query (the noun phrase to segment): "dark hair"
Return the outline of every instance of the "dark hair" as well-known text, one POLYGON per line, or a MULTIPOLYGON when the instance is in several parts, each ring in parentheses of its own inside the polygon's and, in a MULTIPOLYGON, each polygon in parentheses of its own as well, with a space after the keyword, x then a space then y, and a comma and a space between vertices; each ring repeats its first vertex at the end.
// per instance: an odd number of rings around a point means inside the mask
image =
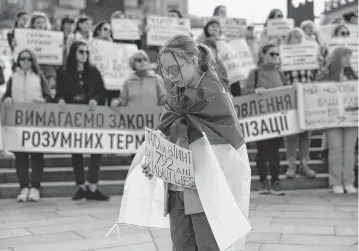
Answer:
POLYGON ((37 60, 36 56, 32 51, 28 49, 25 49, 21 51, 18 55, 16 63, 16 66, 21 68, 20 63, 20 56, 25 52, 29 53, 32 61, 32 65, 31 68, 33 72, 39 75, 40 73, 40 68, 37 62, 37 60))
MULTIPOLYGON (((88 45, 84 42, 80 41, 76 41, 74 42, 73 42, 70 48, 70 49, 66 64, 66 69, 70 72, 78 71, 77 70, 77 51, 80 46, 86 46, 88 45)), ((89 54, 86 63, 85 61, 84 69, 87 69, 89 65, 89 56, 90 56, 89 54)))
POLYGON ((92 20, 87 16, 81 16, 81 18, 80 16, 76 22, 76 26, 74 32, 75 33, 79 31, 80 31, 80 29, 79 25, 87 21, 92 20))
POLYGON ((336 37, 337 37, 339 32, 341 28, 345 28, 348 32, 350 36, 350 31, 346 25, 339 24, 341 25, 337 25, 334 30, 333 32, 333 36, 336 37))
POLYGON ((61 29, 63 32, 64 25, 68 23, 71 24, 75 23, 74 22, 74 20, 72 18, 68 17, 64 17, 63 19, 62 17, 61 24, 61 29))
MULTIPOLYGON (((107 24, 109 24, 111 27, 111 24, 107 21, 104 20, 99 22, 95 25, 93 32, 93 36, 94 38, 99 37, 99 33, 104 25, 107 24)), ((110 30, 110 36, 112 39, 112 30, 110 30)))
POLYGON ((207 37, 207 38, 211 36, 208 31, 209 26, 213 24, 217 24, 220 25, 219 21, 217 20, 211 20, 209 21, 208 21, 204 28, 203 27, 205 37, 207 37))
POLYGON ((30 19, 28 23, 27 28, 34 29, 34 24, 36 20, 36 19, 41 18, 43 18, 45 22, 47 27, 46 26, 46 30, 51 30, 51 24, 48 18, 45 13, 40 12, 42 13, 36 12, 38 13, 33 14, 30 19))
POLYGON ((213 16, 218 16, 219 14, 220 9, 223 8, 227 8, 223 5, 218 5, 220 6, 216 6, 213 12, 213 16))
POLYGON ((263 55, 267 53, 271 48, 274 48, 278 46, 275 45, 270 43, 265 45, 260 49, 259 57, 258 60, 257 65, 260 65, 263 61, 263 55))
POLYGON ((22 16, 27 15, 29 14, 26 12, 18 12, 16 16, 16 20, 14 26, 16 29, 18 26, 18 21, 22 16))
POLYGON ((282 13, 283 16, 283 12, 279 9, 272 9, 269 13, 265 23, 264 26, 265 27, 267 26, 268 20, 274 19, 276 13, 278 12, 282 13))
POLYGON ((177 14, 179 18, 183 18, 183 17, 182 13, 178 10, 174 9, 170 9, 169 11, 168 9, 168 13, 176 13, 177 14))
POLYGON ((204 40, 203 44, 207 45, 209 47, 215 51, 215 52, 217 51, 217 47, 216 42, 212 39, 207 39, 205 40, 204 40))
POLYGON ((345 20, 348 24, 350 22, 351 18, 356 17, 357 19, 357 14, 353 12, 348 12, 350 13, 343 14, 344 21, 345 20))

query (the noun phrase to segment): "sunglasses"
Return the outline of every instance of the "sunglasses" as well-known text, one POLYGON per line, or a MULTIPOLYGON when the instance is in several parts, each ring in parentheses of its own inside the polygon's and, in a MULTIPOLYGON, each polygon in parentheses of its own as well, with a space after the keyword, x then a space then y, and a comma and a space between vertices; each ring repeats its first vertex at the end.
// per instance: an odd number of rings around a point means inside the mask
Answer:
POLYGON ((79 51, 78 49, 78 53, 82 55, 89 54, 89 51, 88 50, 84 50, 80 49, 79 51))
POLYGON ((184 64, 180 66, 178 65, 173 65, 169 67, 166 69, 165 69, 161 67, 162 74, 166 76, 169 76, 170 74, 174 77, 177 77, 181 72, 181 68, 184 64))
POLYGON ((143 58, 137 58, 139 59, 135 59, 135 62, 141 63, 142 62, 147 62, 147 59, 143 58))
POLYGON ((268 54, 272 57, 279 57, 280 55, 281 54, 274 52, 272 52, 268 54))
POLYGON ((19 60, 22 61, 27 61, 32 62, 32 58, 28 57, 20 57, 19 60))
POLYGON ((279 14, 279 15, 274 16, 277 18, 283 18, 283 15, 279 14))
POLYGON ((107 27, 103 27, 102 30, 106 32, 110 31, 111 30, 107 27))
POLYGON ((349 36, 349 32, 348 31, 344 31, 340 33, 342 34, 340 35, 345 36, 349 36))

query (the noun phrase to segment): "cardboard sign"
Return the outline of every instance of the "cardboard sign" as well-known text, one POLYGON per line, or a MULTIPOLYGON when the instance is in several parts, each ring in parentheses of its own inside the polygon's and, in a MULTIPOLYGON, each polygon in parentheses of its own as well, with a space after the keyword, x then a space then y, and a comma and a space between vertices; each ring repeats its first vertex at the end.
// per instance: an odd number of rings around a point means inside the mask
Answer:
POLYGON ((62 65, 63 63, 64 36, 63 32, 29 29, 15 29, 15 38, 17 42, 17 46, 15 48, 15 56, 25 49, 29 49, 35 53, 37 60, 39 64, 54 65, 62 65))
POLYGON ((318 59, 319 49, 318 45, 314 42, 308 42, 298 45, 280 45, 280 49, 281 63, 282 63, 281 68, 282 71, 309 70, 318 69, 319 65, 318 59))
POLYGON ((262 95, 253 94, 234 98, 233 101, 234 105, 246 142, 251 142, 280 137, 298 133, 300 132, 296 102, 295 91, 292 86, 269 89, 262 95))
POLYGON ((17 152, 71 153, 124 154, 134 154, 143 142, 145 137, 144 132, 144 127, 157 128, 163 107, 143 107, 138 109, 130 108, 120 108, 116 110, 108 107, 97 107, 94 111, 90 111, 86 105, 67 105, 65 111, 58 104, 22 104, 14 103, 8 110, 3 104, 1 109, 3 128, 2 133, 4 145, 4 149, 17 152))
POLYGON ((239 39, 244 37, 246 29, 246 19, 240 18, 228 18, 224 19, 223 18, 219 19, 222 32, 222 35, 231 40, 239 39))
POLYGON ((146 127, 145 132, 145 162, 149 169, 151 174, 156 177, 164 181, 178 186, 185 187, 190 187, 194 185, 194 173, 192 155, 191 151, 174 144, 162 137, 159 133, 152 130, 146 127))
POLYGON ((346 82, 336 82, 320 83, 302 84, 298 84, 297 94, 298 96, 298 109, 300 125, 300 128, 304 130, 313 130, 340 127, 358 127, 358 81, 348 81, 346 82))
POLYGON ((294 26, 294 20, 292 19, 269 19, 267 23, 267 35, 269 36, 273 36, 277 37, 286 36, 288 32, 292 30, 294 26))
POLYGON ((336 37, 330 39, 327 46, 329 54, 330 55, 334 49, 340 46, 341 47, 348 47, 352 52, 351 60, 351 64, 353 68, 357 73, 358 71, 358 44, 359 46, 358 38, 356 37, 340 38, 342 37, 336 37))
POLYGON ((152 46, 163 46, 169 39, 175 35, 179 34, 183 34, 190 35, 190 19, 181 19, 168 17, 156 16, 147 16, 147 24, 146 28, 147 32, 147 45, 152 46))
POLYGON ((104 80, 105 88, 108 90, 122 90, 124 82, 130 75, 133 72, 129 65, 129 58, 138 50, 136 45, 132 44, 118 43, 114 43, 107 41, 95 39, 89 44, 90 52, 91 62, 98 68, 101 73, 104 80))
POLYGON ((111 20, 111 25, 113 34, 113 38, 117 40, 140 40, 141 38, 140 24, 140 20, 125 18, 117 18, 111 20))

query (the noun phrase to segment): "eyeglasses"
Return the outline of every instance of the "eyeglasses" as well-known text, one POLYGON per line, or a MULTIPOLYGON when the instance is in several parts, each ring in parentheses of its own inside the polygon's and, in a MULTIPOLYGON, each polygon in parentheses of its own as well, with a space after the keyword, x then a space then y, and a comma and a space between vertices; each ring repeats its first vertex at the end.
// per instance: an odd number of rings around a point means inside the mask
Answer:
POLYGON ((180 65, 173 65, 169 67, 166 69, 165 69, 161 67, 162 74, 166 76, 169 76, 170 74, 174 77, 177 77, 181 72, 181 68, 184 64, 180 65))
POLYGON ((19 60, 22 61, 27 61, 32 62, 32 58, 28 57, 20 57, 19 60))
POLYGON ((274 16, 277 18, 283 18, 283 15, 279 14, 279 15, 274 16))
POLYGON ((349 36, 350 35, 348 31, 344 31, 340 33, 342 34, 340 35, 345 36, 349 36))
POLYGON ((269 55, 274 58, 274 57, 278 57, 281 55, 278 53, 274 52, 270 52, 269 55))
POLYGON ((89 51, 88 50, 84 50, 80 49, 79 51, 78 49, 78 53, 82 55, 89 54, 89 51))
POLYGON ((137 58, 139 59, 135 59, 135 62, 141 63, 142 62, 147 62, 147 59, 143 58, 137 58))

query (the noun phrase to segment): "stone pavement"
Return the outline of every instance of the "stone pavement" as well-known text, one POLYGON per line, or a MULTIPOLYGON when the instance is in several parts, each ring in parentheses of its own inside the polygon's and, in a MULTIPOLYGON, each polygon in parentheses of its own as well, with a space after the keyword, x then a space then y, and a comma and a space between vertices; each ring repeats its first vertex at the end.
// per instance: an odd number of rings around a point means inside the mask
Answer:
MULTIPOLYGON (((153 230, 124 226, 120 226, 119 239, 115 231, 107 238, 103 237, 114 223, 118 214, 121 197, 112 197, 110 202, 73 202, 68 198, 47 198, 39 203, 32 203, 20 204, 8 199, 0 200, 0 251, 159 251, 171 251, 171 243, 168 230, 153 230)), ((358 250, 358 200, 356 196, 342 195, 331 195, 328 190, 302 190, 300 191, 289 191, 287 195, 282 197, 262 196, 252 193, 250 219, 255 230, 247 238, 246 251, 351 251, 358 250)))

